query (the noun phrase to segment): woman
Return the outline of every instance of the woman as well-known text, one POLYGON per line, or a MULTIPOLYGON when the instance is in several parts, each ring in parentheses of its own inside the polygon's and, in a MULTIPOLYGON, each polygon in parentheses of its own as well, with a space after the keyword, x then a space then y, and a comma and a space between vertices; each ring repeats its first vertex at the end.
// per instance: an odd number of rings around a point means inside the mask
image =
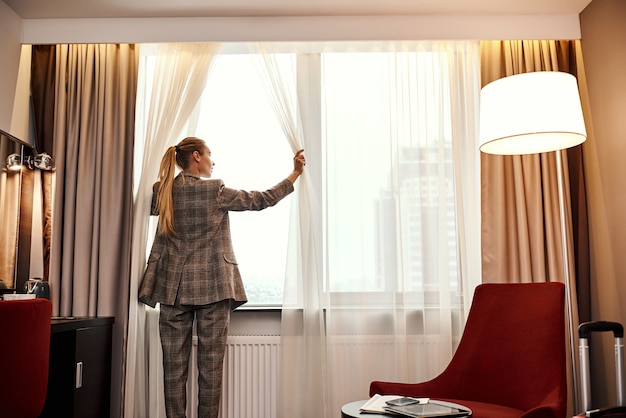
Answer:
POLYGON ((157 232, 139 292, 139 300, 153 307, 160 302, 159 327, 163 353, 165 404, 168 418, 184 417, 186 410, 186 385, 194 319, 196 323, 198 339, 199 398, 198 415, 203 418, 214 418, 218 416, 221 393, 223 362, 231 310, 247 301, 243 285, 232 246, 228 211, 261 210, 274 205, 294 190, 293 185, 303 171, 306 162, 302 150, 298 151, 293 158, 293 170, 284 180, 265 192, 236 190, 225 187, 222 180, 210 180, 214 164, 209 149, 203 140, 189 136, 166 151, 160 164, 159 182, 154 184, 151 215, 159 215, 157 232), (176 164, 183 171, 174 177, 176 164))

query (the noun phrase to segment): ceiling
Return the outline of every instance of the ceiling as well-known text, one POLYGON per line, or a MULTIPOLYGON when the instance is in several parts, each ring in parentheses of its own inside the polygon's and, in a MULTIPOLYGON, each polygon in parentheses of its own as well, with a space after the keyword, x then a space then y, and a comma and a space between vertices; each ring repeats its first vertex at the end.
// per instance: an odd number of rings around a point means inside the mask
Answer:
POLYGON ((379 15, 578 15, 592 0, 1 0, 23 19, 93 18, 189 17, 278 16, 328 16, 339 15, 356 16, 379 15))

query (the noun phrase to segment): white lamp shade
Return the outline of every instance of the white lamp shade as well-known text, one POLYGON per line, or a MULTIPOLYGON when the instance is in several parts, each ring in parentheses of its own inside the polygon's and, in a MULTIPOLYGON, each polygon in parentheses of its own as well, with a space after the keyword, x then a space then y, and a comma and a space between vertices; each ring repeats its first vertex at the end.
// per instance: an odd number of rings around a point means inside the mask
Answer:
POLYGON ((559 150, 578 145, 586 140, 586 132, 576 77, 568 73, 551 71, 543 71, 519 74, 499 79, 486 85, 481 91, 480 114, 480 131, 479 142, 481 151, 490 154, 513 155, 539 153, 559 150))

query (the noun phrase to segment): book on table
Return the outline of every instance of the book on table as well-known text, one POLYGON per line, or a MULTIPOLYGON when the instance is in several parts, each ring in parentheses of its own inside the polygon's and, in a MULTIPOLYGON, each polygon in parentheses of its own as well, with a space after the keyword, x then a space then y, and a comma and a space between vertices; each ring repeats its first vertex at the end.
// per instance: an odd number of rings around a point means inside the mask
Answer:
POLYGON ((427 398, 414 398, 395 395, 375 395, 363 405, 360 410, 363 413, 367 413, 390 414, 413 418, 454 417, 469 417, 473 414, 470 409, 460 404, 427 398))
MULTIPOLYGON (((375 394, 366 402, 360 407, 360 412, 365 413, 371 413, 378 414, 389 413, 383 407, 388 406, 388 402, 393 402, 399 399, 408 399, 403 396, 399 395, 385 395, 375 394)), ((428 398, 409 398, 414 399, 418 402, 428 402, 428 398)))

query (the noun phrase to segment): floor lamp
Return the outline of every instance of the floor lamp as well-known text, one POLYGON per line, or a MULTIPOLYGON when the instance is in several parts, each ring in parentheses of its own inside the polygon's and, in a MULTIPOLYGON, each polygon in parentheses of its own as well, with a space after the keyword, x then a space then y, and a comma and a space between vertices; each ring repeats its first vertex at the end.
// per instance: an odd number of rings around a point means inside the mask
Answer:
POLYGON ((576 350, 575 333, 577 326, 574 322, 572 300, 570 290, 572 285, 569 267, 569 255, 565 225, 565 196, 563 181, 561 150, 581 144, 587 138, 576 77, 568 73, 552 71, 542 71, 519 74, 499 79, 486 85, 481 91, 480 114, 480 133, 479 137, 480 149, 483 153, 505 155, 518 155, 548 152, 554 151, 556 155, 557 178, 566 299, 566 309, 569 332, 569 345, 573 386, 574 408, 579 408, 575 350, 576 350))

